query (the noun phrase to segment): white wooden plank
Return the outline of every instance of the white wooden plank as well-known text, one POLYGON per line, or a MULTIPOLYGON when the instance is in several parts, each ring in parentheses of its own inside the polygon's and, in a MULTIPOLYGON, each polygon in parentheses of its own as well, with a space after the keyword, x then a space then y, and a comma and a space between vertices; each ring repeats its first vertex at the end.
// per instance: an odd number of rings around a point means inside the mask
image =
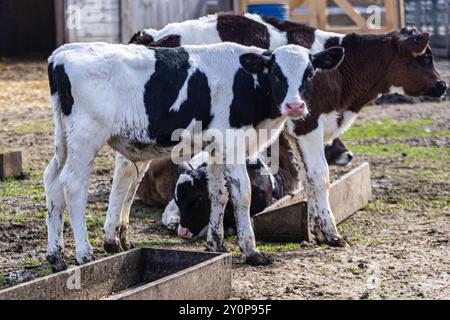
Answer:
POLYGON ((133 34, 139 30, 145 28, 152 28, 159 29, 171 22, 183 21, 189 19, 194 19, 207 14, 207 0, 129 0, 127 1, 122 1, 121 14, 122 30, 122 42, 127 43, 133 34))
MULTIPOLYGON (((70 6, 75 6, 79 7, 81 15, 80 24, 80 28, 67 28, 66 32, 68 42, 88 42, 95 41, 120 42, 120 15, 119 0, 66 0, 66 9, 70 6)), ((66 20, 68 18, 66 12, 66 20)))

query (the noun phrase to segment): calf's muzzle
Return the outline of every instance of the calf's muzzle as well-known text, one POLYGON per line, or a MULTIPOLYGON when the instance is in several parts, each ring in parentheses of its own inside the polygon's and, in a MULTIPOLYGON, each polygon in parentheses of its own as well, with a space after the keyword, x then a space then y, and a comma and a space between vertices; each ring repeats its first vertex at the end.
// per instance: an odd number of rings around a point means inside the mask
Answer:
POLYGON ((304 102, 295 102, 293 103, 287 103, 285 109, 286 115, 290 117, 290 118, 297 119, 302 117, 306 115, 307 113, 307 109, 304 102))
POLYGON ((448 88, 446 82, 441 80, 437 82, 436 81, 435 87, 431 89, 431 90, 427 92, 427 95, 433 97, 439 97, 443 96, 448 88))

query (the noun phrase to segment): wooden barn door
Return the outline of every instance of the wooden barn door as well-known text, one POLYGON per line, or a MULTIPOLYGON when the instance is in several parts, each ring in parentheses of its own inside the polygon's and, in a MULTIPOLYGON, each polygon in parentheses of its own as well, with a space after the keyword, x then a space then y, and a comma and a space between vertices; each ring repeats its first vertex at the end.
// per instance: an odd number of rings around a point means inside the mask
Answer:
POLYGON ((55 14, 54 4, 53 0, 0 0, 0 56, 7 57, 39 55, 37 56, 48 56, 56 47, 55 14))
POLYGON ((207 0, 121 0, 121 8, 122 42, 128 43, 132 35, 142 28, 152 28, 159 29, 171 22, 177 22, 189 19, 194 19, 207 14, 207 0))

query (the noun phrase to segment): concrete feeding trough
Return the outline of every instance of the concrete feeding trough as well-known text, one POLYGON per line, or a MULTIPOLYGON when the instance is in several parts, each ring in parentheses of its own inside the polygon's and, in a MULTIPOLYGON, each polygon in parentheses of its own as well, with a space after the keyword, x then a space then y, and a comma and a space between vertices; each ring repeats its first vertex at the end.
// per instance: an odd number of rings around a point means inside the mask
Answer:
MULTIPOLYGON (((262 212, 254 216, 254 226, 256 238, 263 241, 284 242, 300 242, 308 239, 307 207, 306 196, 303 190, 300 190, 292 196, 286 196, 275 203, 262 212)), ((337 224, 341 223, 357 211, 368 204, 372 197, 372 192, 370 180, 370 165, 366 162, 353 169, 331 185, 330 192, 330 204, 334 214, 337 224)))
POLYGON ((0 180, 11 177, 18 177, 22 176, 22 155, 20 151, 13 152, 0 152, 0 180))
POLYGON ((180 299, 226 299, 230 297, 231 291, 231 258, 230 254, 141 248, 135 249, 96 261, 10 288, 0 291, 0 300, 8 300, 12 299, 23 300, 96 300, 103 299, 107 300, 180 299))

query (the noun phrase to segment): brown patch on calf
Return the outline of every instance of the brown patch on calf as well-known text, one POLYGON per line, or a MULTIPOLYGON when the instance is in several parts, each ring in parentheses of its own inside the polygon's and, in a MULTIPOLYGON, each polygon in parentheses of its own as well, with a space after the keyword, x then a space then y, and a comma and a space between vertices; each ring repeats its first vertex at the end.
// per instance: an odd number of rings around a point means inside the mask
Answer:
POLYGON ((261 18, 266 22, 282 32, 287 32, 287 39, 289 44, 296 44, 307 48, 311 48, 314 42, 315 38, 314 33, 316 29, 312 27, 302 24, 295 23, 288 21, 279 20, 273 17, 265 16, 261 18))
POLYGON ((173 163, 169 156, 168 158, 163 158, 152 160, 148 169, 138 188, 137 195, 145 204, 151 207, 163 208, 173 199, 174 195, 175 186, 179 176, 178 170, 178 166, 173 163))
POLYGON ((153 37, 143 31, 139 31, 141 32, 138 32, 130 39, 129 44, 137 44, 144 45, 150 47, 179 47, 181 44, 181 36, 179 35, 172 34, 155 41, 153 37))
POLYGON ((217 21, 217 30, 222 41, 235 42, 247 46, 255 46, 266 49, 270 48, 270 35, 266 26, 253 20, 240 15, 219 15, 217 21))
POLYGON ((154 47, 173 47, 171 48, 179 47, 181 44, 181 36, 179 35, 168 35, 156 41, 152 42, 149 46, 154 47))
POLYGON ((154 40, 152 36, 148 34, 143 31, 139 31, 133 35, 129 42, 129 44, 133 44, 150 45, 154 40))

